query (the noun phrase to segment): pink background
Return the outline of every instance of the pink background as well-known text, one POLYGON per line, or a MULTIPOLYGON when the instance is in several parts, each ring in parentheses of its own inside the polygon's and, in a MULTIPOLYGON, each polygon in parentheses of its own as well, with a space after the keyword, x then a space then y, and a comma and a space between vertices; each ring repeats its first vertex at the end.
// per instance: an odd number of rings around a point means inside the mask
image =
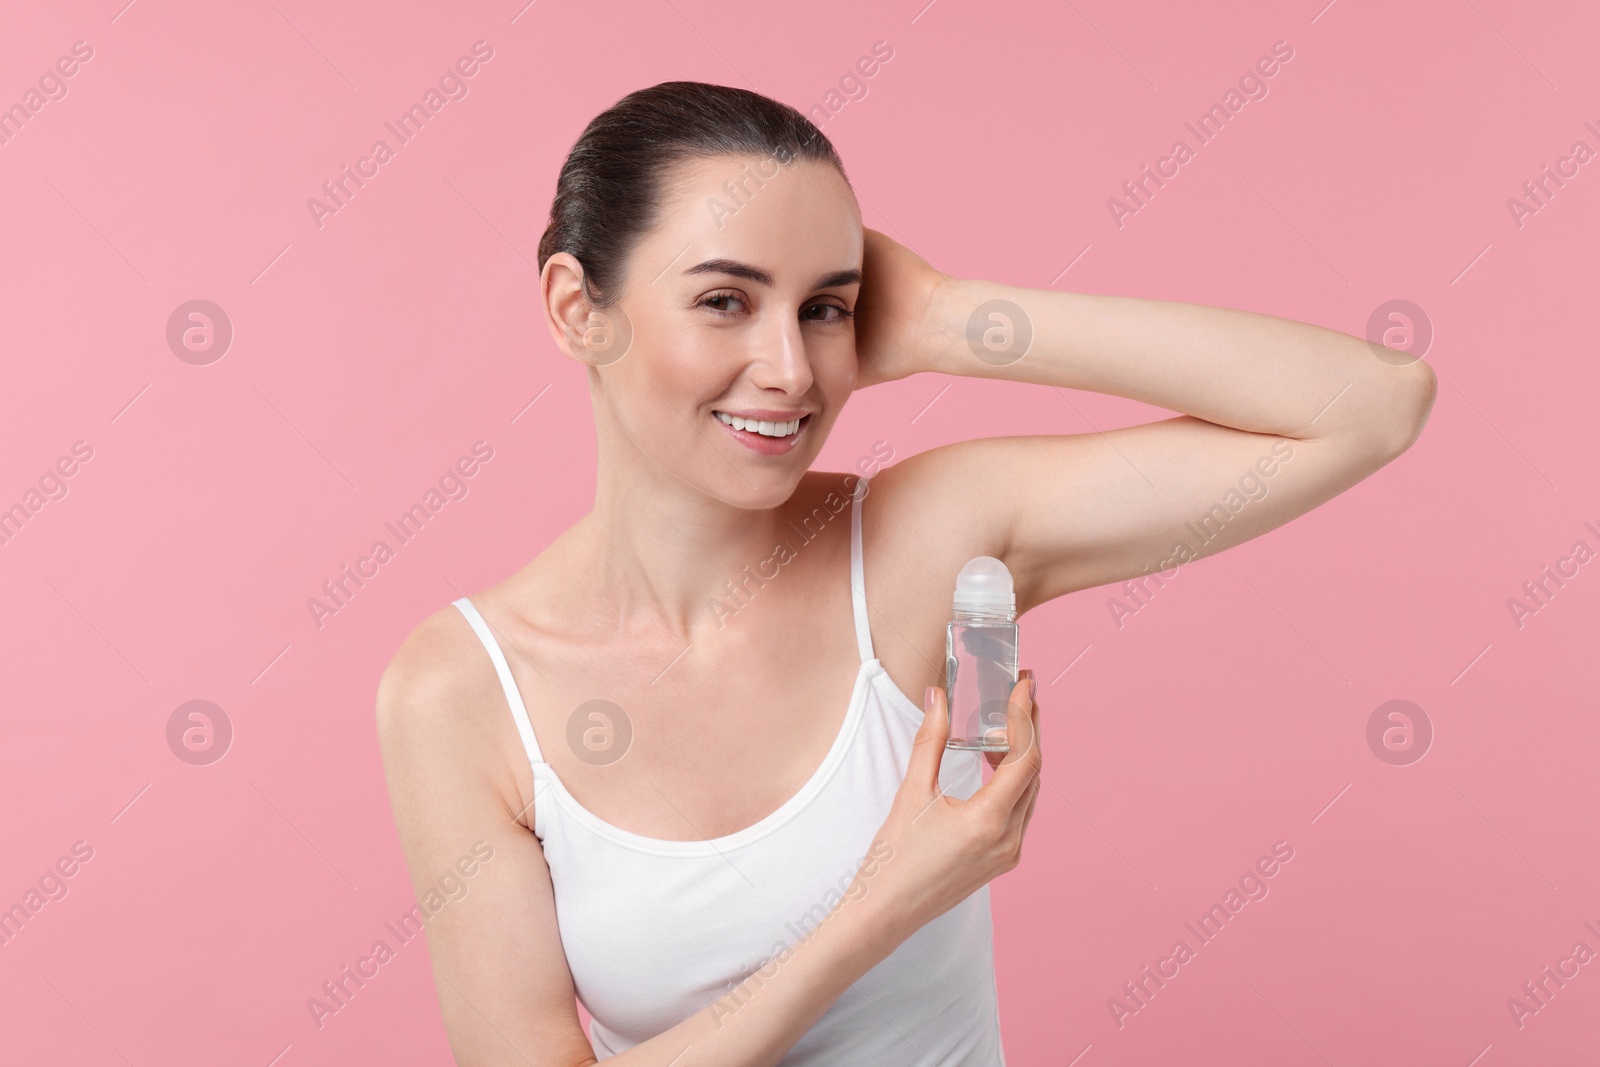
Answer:
MULTIPOLYGON (((593 431, 582 369, 560 359, 534 313, 535 254, 560 161, 585 122, 629 90, 680 77, 749 87, 809 110, 881 39, 895 54, 823 128, 843 155, 868 220, 958 276, 1242 307, 1361 333, 1374 307, 1400 297, 1426 309, 1441 391, 1424 437, 1397 462, 1288 528, 1188 568, 1119 629, 1102 588, 1055 601, 1023 619, 1024 662, 1038 671, 1049 762, 1023 865, 993 887, 1002 1018, 1012 1064, 1571 1064, 1596 1051, 1600 961, 1589 963, 1519 1029, 1506 1001, 1600 925, 1594 647, 1600 616, 1600 565, 1590 563, 1519 629, 1506 602, 1600 523, 1593 315, 1600 163, 1592 163, 1518 227, 1505 202, 1600 122, 1595 13, 1578 5, 1301 3, 1200 5, 888 3, 760 7, 722 2, 458 4, 429 13, 378 3, 11 4, 0 40, 0 104, 19 100, 80 39, 94 54, 0 151, 4 228, 0 506, 10 507, 79 439, 94 455, 0 552, 0 599, 6 606, 0 906, 10 907, 80 839, 94 855, 0 952, 3 1060, 85 1064, 438 1064, 449 1057, 422 942, 411 943, 319 1030, 305 1004, 412 902, 376 753, 372 702, 378 672, 422 616, 518 568, 590 506, 593 431), (305 604, 481 438, 495 455, 428 527, 320 629, 305 604), (320 229, 305 204, 479 39, 495 51, 455 100, 320 229), (1118 229, 1105 204, 1280 39, 1295 57, 1144 209, 1118 229), (1295 850, 1269 887, 1120 1029, 1107 1004, 1279 840, 1295 850), (236 333, 223 359, 200 367, 176 359, 164 336, 173 309, 200 297, 223 307, 236 333), (1436 731, 1425 759, 1395 767, 1367 748, 1367 717, 1390 699, 1415 701, 1436 731), (167 718, 192 698, 223 707, 235 734, 223 760, 193 767, 167 748, 167 718)), ((1113 397, 924 375, 862 393, 840 419, 819 466, 844 471, 884 439, 899 457, 970 436, 1087 432, 1167 414, 1113 397)))

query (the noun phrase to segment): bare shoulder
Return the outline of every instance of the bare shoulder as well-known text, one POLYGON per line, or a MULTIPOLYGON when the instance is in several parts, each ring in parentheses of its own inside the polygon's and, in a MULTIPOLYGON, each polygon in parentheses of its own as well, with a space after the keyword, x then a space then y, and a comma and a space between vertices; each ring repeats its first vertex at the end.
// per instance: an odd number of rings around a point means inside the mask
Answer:
POLYGON ((509 762, 503 758, 506 739, 514 727, 490 657, 461 612, 450 604, 420 622, 400 646, 380 677, 376 697, 377 731, 388 774, 472 782, 502 796, 510 805, 517 791, 509 762))
POLYGON ((493 676, 491 671, 465 669, 473 649, 488 663, 485 652, 460 611, 451 604, 430 615, 412 630, 383 671, 377 690, 377 711, 380 729, 391 732, 427 728, 441 718, 453 718, 452 709, 459 711, 477 691, 485 690, 493 676))

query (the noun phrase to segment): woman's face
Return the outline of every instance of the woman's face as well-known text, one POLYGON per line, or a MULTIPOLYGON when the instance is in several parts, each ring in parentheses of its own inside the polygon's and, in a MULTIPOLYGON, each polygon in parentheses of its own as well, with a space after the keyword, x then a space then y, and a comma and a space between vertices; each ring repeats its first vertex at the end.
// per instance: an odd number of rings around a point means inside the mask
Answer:
POLYGON ((661 221, 633 247, 618 307, 598 313, 605 319, 596 337, 627 349, 618 359, 615 346, 596 359, 579 348, 574 354, 597 367, 597 412, 601 435, 614 435, 603 455, 614 461, 629 453, 715 498, 746 508, 771 507, 787 499, 816 457, 856 381, 857 363, 852 319, 862 263, 863 231, 853 191, 830 164, 720 155, 679 164, 664 187, 661 221))

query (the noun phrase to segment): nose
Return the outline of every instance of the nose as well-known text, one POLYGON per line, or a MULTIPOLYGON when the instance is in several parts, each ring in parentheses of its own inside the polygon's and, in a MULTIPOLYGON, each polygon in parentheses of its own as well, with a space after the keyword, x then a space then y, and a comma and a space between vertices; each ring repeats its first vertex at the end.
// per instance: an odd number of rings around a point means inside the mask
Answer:
POLYGON ((761 324, 761 328, 754 333, 755 353, 752 363, 751 380, 762 389, 778 390, 791 397, 801 396, 811 388, 814 378, 798 316, 798 308, 761 324))

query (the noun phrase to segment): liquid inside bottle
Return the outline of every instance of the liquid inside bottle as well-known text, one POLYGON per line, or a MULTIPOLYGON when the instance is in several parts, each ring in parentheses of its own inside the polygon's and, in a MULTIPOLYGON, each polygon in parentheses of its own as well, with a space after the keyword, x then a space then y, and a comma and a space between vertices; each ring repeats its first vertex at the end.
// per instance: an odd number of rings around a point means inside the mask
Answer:
POLYGON ((947 628, 946 669, 946 695, 950 718, 950 734, 946 748, 990 752, 1009 752, 1007 733, 1007 703, 1018 676, 1018 636, 1010 574, 1001 561, 992 557, 977 557, 967 564, 958 577, 951 619, 947 628))

